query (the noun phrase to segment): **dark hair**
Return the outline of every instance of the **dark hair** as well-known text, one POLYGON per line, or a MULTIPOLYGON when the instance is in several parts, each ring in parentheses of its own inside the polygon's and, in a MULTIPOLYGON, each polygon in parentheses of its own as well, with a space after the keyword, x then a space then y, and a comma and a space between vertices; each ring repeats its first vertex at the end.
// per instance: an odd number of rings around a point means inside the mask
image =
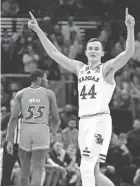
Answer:
POLYGON ((39 78, 37 77, 43 78, 44 75, 44 71, 40 69, 38 69, 34 70, 32 73, 31 71, 30 78, 31 82, 33 82, 37 80, 39 78))
POLYGON ((88 43, 92 42, 96 42, 97 41, 101 43, 103 51, 104 49, 104 44, 101 40, 100 42, 100 39, 96 38, 91 38, 91 39, 87 41, 86 46, 86 50, 87 48, 88 43))

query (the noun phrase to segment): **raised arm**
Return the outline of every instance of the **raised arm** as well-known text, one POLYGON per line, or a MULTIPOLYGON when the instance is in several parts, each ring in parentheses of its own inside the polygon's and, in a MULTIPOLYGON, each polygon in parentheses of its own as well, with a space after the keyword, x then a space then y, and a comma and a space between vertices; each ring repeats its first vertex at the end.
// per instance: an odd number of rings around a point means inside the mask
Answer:
POLYGON ((21 97, 22 93, 20 90, 16 95, 14 101, 14 105, 11 112, 11 116, 9 121, 8 128, 7 133, 8 131, 7 136, 7 140, 11 142, 13 141, 13 138, 15 129, 19 115, 19 114, 21 110, 21 97))
POLYGON ((50 104, 50 111, 52 118, 52 135, 55 136, 57 132, 59 125, 59 121, 60 123, 59 118, 58 109, 56 99, 56 97, 53 91, 49 90, 47 90, 49 98, 50 104))
POLYGON ((134 30, 135 20, 132 16, 128 14, 128 8, 126 8, 126 14, 125 23, 127 27, 127 34, 126 47, 125 51, 124 51, 118 55, 118 56, 111 60, 107 61, 104 65, 103 69, 104 77, 110 80, 110 79, 114 78, 114 73, 115 75, 116 71, 123 67, 129 60, 133 55, 134 54, 135 46, 134 30))
POLYGON ((83 63, 79 61, 73 60, 68 58, 57 50, 57 49, 52 43, 46 36, 39 26, 38 25, 38 24, 35 18, 31 12, 29 12, 32 19, 28 21, 28 27, 33 30, 35 31, 39 38, 45 50, 50 57, 66 69, 73 72, 73 73, 77 74, 80 69, 83 65, 83 63))

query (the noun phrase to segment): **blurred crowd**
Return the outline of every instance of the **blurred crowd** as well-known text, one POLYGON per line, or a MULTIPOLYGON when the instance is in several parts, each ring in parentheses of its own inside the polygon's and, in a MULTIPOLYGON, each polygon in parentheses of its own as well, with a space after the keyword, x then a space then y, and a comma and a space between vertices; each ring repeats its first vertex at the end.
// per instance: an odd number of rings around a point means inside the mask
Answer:
MULTIPOLYGON (((117 134, 113 131, 106 164, 102 164, 101 167, 102 172, 106 175, 117 185, 135 185, 140 186, 140 126, 140 31, 136 24, 135 43, 135 51, 134 55, 123 69, 119 70, 116 74, 115 79, 117 85, 112 99, 110 105, 111 108, 128 110, 132 112, 133 116, 133 121, 132 128, 128 132, 124 132, 117 134)), ((75 23, 76 16, 75 12, 80 16, 86 14, 86 16, 91 16, 93 10, 89 9, 90 0, 86 0, 85 5, 83 0, 63 1, 64 0, 55 1, 49 1, 47 8, 42 6, 44 1, 41 3, 35 0, 28 1, 29 5, 24 10, 23 1, 5 0, 2 3, 2 15, 3 17, 19 15, 29 13, 25 11, 33 9, 36 15, 44 14, 46 16, 39 21, 39 24, 47 36, 57 48, 61 52, 70 58, 82 61, 82 62, 87 63, 84 53, 86 41, 90 38, 94 37, 92 32, 87 32, 84 38, 81 36, 80 29, 75 23), (67 17, 67 25, 60 25, 54 18, 59 13, 63 16, 67 17), (55 14, 50 13, 55 11, 55 14)), ((56 138, 51 146, 49 156, 46 160, 46 165, 42 177, 42 184, 49 186, 62 185, 81 185, 81 181, 79 168, 80 162, 80 153, 78 143, 78 122, 77 113, 72 105, 69 104, 59 111, 61 122, 56 138)), ((1 70, 2 74, 28 74, 33 70, 37 68, 43 69, 47 74, 49 80, 60 81, 65 70, 56 63, 48 56, 37 37, 35 33, 28 29, 26 23, 20 30, 19 32, 15 32, 11 37, 6 29, 4 29, 1 42, 1 70)), ((106 21, 101 23, 94 33, 104 44, 105 48, 105 55, 103 58, 103 62, 104 62, 114 57, 125 50, 127 32, 119 23, 106 21)), ((1 120, 5 120, 5 116, 9 115, 12 103, 16 93, 25 86, 20 79, 13 79, 9 80, 6 75, 2 75, 1 80, 1 120)), ((107 15, 114 10, 115 0, 101 0, 93 4, 100 7, 102 3, 105 9, 104 15, 107 15)), ((20 175, 20 170, 19 163, 16 161, 11 178, 11 185, 19 185, 20 175)), ((3 146, 5 142, 6 132, 7 127, 3 128, 1 126, 2 142, 0 153, 0 165, 2 164, 3 146)), ((94 10, 95 16, 97 16, 95 13, 102 14, 96 10, 94 10)), ((74 80, 76 85, 76 79, 74 75, 72 75, 74 80)))
MULTIPOLYGON (((73 107, 68 103, 62 111, 62 108, 59 112, 61 123, 56 136, 54 140, 51 144, 49 155, 46 159, 46 164, 42 176, 42 185, 49 186, 81 186, 81 180, 79 167, 81 158, 78 143, 78 119, 73 107)), ((126 133, 115 134, 113 130, 106 163, 101 165, 101 171, 113 181, 115 185, 127 186, 140 185, 140 143, 139 145, 140 139, 140 119, 135 118, 133 122, 133 128, 126 133)), ((18 186, 20 182, 20 169, 17 157, 16 160, 10 181, 10 185, 18 186)), ((4 127, 6 117, 3 117, 1 129, 2 136, 1 155, 1 164, 2 166, 3 145, 5 145, 5 140, 7 128, 8 127, 4 127)), ((6 185, 8 185, 8 172, 7 172, 7 176, 4 177, 7 181, 6 185)), ((4 166, 7 167, 7 171, 9 166, 10 168, 10 163, 8 163, 4 166)), ((15 155, 17 154, 16 152, 12 159, 15 159, 15 155)), ((13 103, 11 101, 11 108, 13 103)), ((3 181, 4 184, 4 178, 3 181)))
POLYGON ((40 16, 44 15, 54 17, 65 17, 69 15, 69 14, 73 14, 74 16, 85 17, 90 17, 95 16, 102 19, 108 18, 117 19, 123 19, 125 7, 131 7, 131 10, 134 17, 137 18, 139 17, 139 11, 137 8, 140 4, 139 0, 135 0, 135 4, 133 0, 85 0, 52 0, 40 0, 42 1, 34 0, 23 1, 21 0, 2 0, 2 16, 5 17, 25 16, 27 15, 29 11, 34 11, 36 15, 40 16))

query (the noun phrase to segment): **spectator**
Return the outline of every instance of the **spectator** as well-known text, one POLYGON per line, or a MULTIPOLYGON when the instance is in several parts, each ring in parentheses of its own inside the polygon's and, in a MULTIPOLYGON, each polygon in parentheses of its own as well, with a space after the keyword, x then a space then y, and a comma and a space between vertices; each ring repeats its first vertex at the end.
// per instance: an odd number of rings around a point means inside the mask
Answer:
MULTIPOLYGON (((5 141, 4 145, 3 158, 2 175, 2 183, 1 181, 2 186, 10 186, 11 182, 11 179, 12 171, 16 162, 18 161, 19 162, 18 152, 19 136, 20 125, 22 124, 22 118, 20 114, 17 124, 17 126, 14 133, 14 141, 13 148, 14 154, 12 155, 8 154, 6 149, 7 143, 7 141, 5 141)), ((1 122, 1 131, 4 132, 3 135, 5 134, 5 136, 6 136, 8 124, 10 118, 11 112, 4 116, 1 122)), ((19 169, 17 169, 15 168, 14 176, 16 179, 16 180, 20 179, 18 178, 19 174, 19 169)), ((11 111, 14 103, 12 100, 11 105, 11 111)), ((19 186, 19 183, 18 184, 19 186)))
POLYGON ((5 106, 1 106, 1 118, 6 115, 8 111, 7 112, 7 107, 5 106))
POLYGON ((51 33, 50 39, 51 39, 53 43, 56 47, 61 53, 64 53, 64 40, 61 30, 61 26, 57 24, 55 25, 53 30, 54 30, 52 35, 51 33))
POLYGON ((43 171, 44 175, 43 173, 44 176, 41 176, 45 179, 41 179, 44 181, 42 181, 42 185, 44 184, 46 186, 57 186, 61 184, 62 184, 61 177, 62 179, 61 175, 62 177, 62 172, 63 172, 60 166, 57 164, 49 157, 49 159, 48 157, 45 165, 45 174, 43 171))
POLYGON ((132 162, 132 158, 131 154, 128 149, 126 145, 127 142, 125 134, 121 134, 117 139, 117 137, 113 135, 111 139, 111 146, 109 148, 107 159, 107 163, 110 165, 114 166, 116 171, 116 175, 118 178, 122 178, 121 177, 126 167, 130 166, 130 165, 132 162))
POLYGON ((134 98, 138 100, 140 99, 139 95, 140 97, 140 81, 136 75, 134 74, 133 73, 131 77, 132 79, 132 80, 130 84, 131 86, 131 92, 132 96, 131 94, 132 98, 134 98))
POLYGON ((23 56, 24 72, 27 73, 29 73, 35 70, 36 69, 37 69, 39 61, 39 57, 34 51, 32 46, 30 45, 28 45, 27 48, 27 52, 24 53, 23 56))
POLYGON ((74 17, 73 16, 69 16, 68 19, 68 21, 66 25, 64 26, 62 26, 62 33, 64 38, 64 42, 65 44, 70 41, 70 36, 72 31, 74 31, 78 34, 77 35, 78 40, 81 40, 80 31, 78 27, 74 24, 74 17))
POLYGON ((115 170, 115 167, 110 165, 101 165, 100 170, 101 168, 101 173, 102 173, 108 177, 116 186, 118 184, 116 183, 117 181, 115 170))
POLYGON ((122 90, 121 93, 120 100, 121 98, 120 104, 120 108, 128 109, 129 111, 131 108, 131 102, 130 93, 126 90, 122 90))
POLYGON ((67 127, 62 130, 62 134, 64 146, 64 149, 68 149, 67 148, 69 144, 74 144, 77 148, 78 146, 78 135, 77 124, 77 120, 73 119, 70 119, 68 122, 67 127))
POLYGON ((110 23, 106 22, 106 24, 105 22, 101 30, 98 39, 99 37, 100 41, 103 41, 101 42, 105 43, 105 46, 107 44, 110 37, 112 33, 112 32, 111 28, 110 23))
POLYGON ((127 135, 127 143, 128 141, 127 145, 133 157, 137 158, 136 159, 140 157, 140 142, 139 144, 140 140, 140 119, 137 119, 137 117, 134 121, 133 125, 133 129, 128 132, 127 135))
POLYGON ((73 185, 78 185, 77 183, 79 182, 80 176, 80 170, 78 166, 78 163, 76 163, 77 160, 76 159, 77 147, 73 144, 69 144, 68 146, 64 157, 63 164, 67 171, 67 181, 66 185, 70 186, 73 185))
POLYGON ((140 65, 140 31, 139 33, 138 31, 137 36, 135 43, 135 50, 133 58, 134 61, 136 61, 136 63, 140 65))
POLYGON ((126 42, 124 37, 122 36, 124 35, 120 35, 119 37, 119 41, 115 44, 113 54, 112 55, 113 57, 116 56, 125 50, 126 46, 126 42))
POLYGON ((15 0, 5 0, 2 4, 2 16, 12 16, 16 15, 19 11, 19 6, 15 0))
POLYGON ((120 186, 134 186, 133 179, 135 176, 136 171, 137 169, 136 165, 133 164, 125 168, 124 173, 123 172, 120 186))
POLYGON ((9 40, 8 41, 4 42, 6 41, 2 42, 1 49, 1 73, 12 73, 13 69, 12 64, 11 66, 12 61, 11 46, 9 40))
POLYGON ((138 169, 137 170, 135 176, 133 180, 133 181, 136 186, 140 186, 140 168, 138 169))
POLYGON ((10 87, 10 91, 12 92, 16 92, 20 90, 21 87, 20 86, 17 82, 12 82, 9 87, 10 87))
POLYGON ((10 43, 11 39, 11 38, 7 29, 5 27, 3 30, 2 43, 10 43))
POLYGON ((111 55, 110 50, 111 52, 112 46, 112 37, 111 39, 112 35, 112 31, 111 24, 109 22, 105 22, 102 28, 101 29, 98 37, 101 42, 103 43, 104 47, 105 54, 103 58, 103 61, 106 61, 110 59, 111 55))
POLYGON ((63 141, 62 133, 61 132, 57 132, 55 138, 54 142, 55 141, 60 142, 64 142, 63 141))
POLYGON ((40 26, 47 35, 49 38, 50 36, 53 31, 53 27, 51 18, 47 16, 45 16, 41 22, 40 20, 40 24, 39 22, 40 26))
POLYGON ((2 83, 1 86, 1 96, 0 94, 1 100, 1 106, 6 106, 8 108, 9 107, 10 95, 6 93, 5 89, 2 83))
POLYGON ((70 40, 69 52, 68 57, 72 59, 76 59, 77 55, 82 51, 82 47, 83 47, 81 43, 80 45, 80 43, 77 36, 77 32, 76 31, 72 31, 71 33, 70 40))
POLYGON ((61 178, 61 184, 64 184, 65 183, 66 171, 66 170, 63 166, 63 161, 65 153, 65 152, 63 148, 63 143, 61 142, 55 141, 57 142, 54 142, 50 151, 50 157, 53 161, 56 165, 57 163, 57 165, 61 171, 60 180, 61 178))
POLYGON ((73 113, 73 109, 72 105, 68 104, 66 106, 65 104, 64 112, 60 114, 61 125, 60 126, 63 130, 66 126, 67 127, 68 122, 72 119, 78 120, 77 119, 77 118, 73 113))
POLYGON ((43 63, 44 63, 43 67, 44 71, 48 74, 47 75, 48 80, 58 80, 56 81, 60 80, 61 76, 60 72, 59 65, 52 60, 49 56, 45 54, 44 56, 43 63))
POLYGON ((111 138, 110 144, 110 148, 113 148, 118 146, 118 142, 119 140, 117 135, 113 132, 111 138))

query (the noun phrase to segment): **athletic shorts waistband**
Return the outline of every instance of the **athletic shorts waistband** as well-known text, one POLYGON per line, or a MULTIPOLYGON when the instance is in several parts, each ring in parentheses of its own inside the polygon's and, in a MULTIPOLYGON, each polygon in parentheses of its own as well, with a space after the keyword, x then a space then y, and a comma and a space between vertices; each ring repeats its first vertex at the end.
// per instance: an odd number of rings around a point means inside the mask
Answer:
POLYGON ((92 114, 80 116, 80 118, 93 117, 103 115, 112 115, 109 113, 95 113, 97 114, 92 114))

